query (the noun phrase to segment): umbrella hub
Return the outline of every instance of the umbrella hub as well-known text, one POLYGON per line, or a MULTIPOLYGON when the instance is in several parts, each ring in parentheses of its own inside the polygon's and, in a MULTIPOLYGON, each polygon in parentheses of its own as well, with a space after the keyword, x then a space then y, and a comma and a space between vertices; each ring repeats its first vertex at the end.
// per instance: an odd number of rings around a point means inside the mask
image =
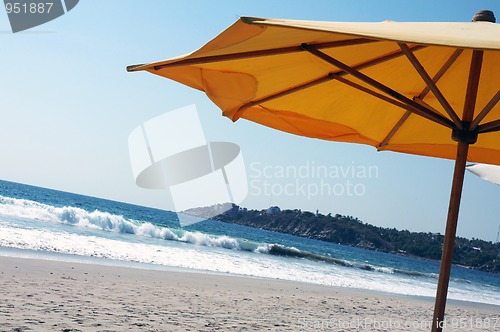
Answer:
POLYGON ((463 121, 462 123, 463 129, 455 128, 452 131, 452 137, 453 141, 460 142, 469 143, 467 144, 472 144, 476 143, 478 136, 478 130, 477 126, 474 130, 469 130, 470 124, 470 122, 467 122, 463 121))
POLYGON ((480 10, 473 16, 472 21, 475 22, 487 22, 496 23, 496 19, 493 12, 489 10, 480 10))

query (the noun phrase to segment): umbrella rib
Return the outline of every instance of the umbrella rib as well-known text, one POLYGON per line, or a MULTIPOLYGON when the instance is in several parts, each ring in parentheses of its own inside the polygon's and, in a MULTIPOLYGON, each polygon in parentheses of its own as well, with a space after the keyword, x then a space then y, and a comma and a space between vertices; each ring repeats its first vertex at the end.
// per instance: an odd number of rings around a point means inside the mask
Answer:
MULTIPOLYGON (((387 145, 392 138, 402 126, 404 124, 411 114, 411 111, 407 111, 400 119, 389 133, 379 145, 378 148, 381 148, 387 145)), ((438 113, 438 111, 434 109, 420 98, 421 95, 423 99, 425 95, 425 94, 422 96, 422 94, 418 97, 414 98, 415 102, 419 103, 423 106, 433 110, 434 112, 438 113)))
POLYGON ((307 83, 290 88, 259 99, 248 102, 244 104, 236 111, 235 115, 239 113, 244 110, 254 106, 260 104, 276 99, 280 98, 287 95, 306 89, 325 82, 329 81, 333 79, 330 74, 314 80, 307 83))
POLYGON ((463 121, 468 122, 473 121, 473 118, 477 95, 482 64, 483 58, 483 51, 479 50, 474 50, 472 56, 468 82, 465 100, 463 114, 463 121))
MULTIPOLYGON (((183 59, 181 60, 169 63, 150 66, 155 70, 159 70, 164 68, 198 64, 202 64, 225 61, 242 59, 283 54, 301 52, 305 51, 299 46, 286 47, 260 50, 235 53, 217 55, 200 57, 183 59)), ((359 38, 353 39, 339 41, 313 44, 319 49, 358 45, 363 44, 378 42, 377 40, 364 38, 359 38)), ((139 66, 130 66, 126 68, 130 71, 134 71, 139 66)))
POLYGON ((384 139, 379 145, 378 148, 380 148, 386 146, 388 143, 397 132, 402 126, 406 121, 412 113, 412 112, 408 110, 405 113, 396 124, 384 139))
POLYGON ((412 106, 396 100, 374 91, 354 82, 348 80, 337 73, 332 73, 328 75, 340 82, 359 90, 380 99, 396 106, 404 109, 412 113, 413 108, 412 106))
POLYGON ((431 110, 437 114, 441 114, 442 116, 441 112, 440 112, 431 106, 421 99, 417 97, 414 97, 413 100, 417 103, 430 110, 431 110))
POLYGON ((489 122, 482 125, 480 125, 476 128, 478 129, 478 133, 486 133, 500 131, 500 120, 494 120, 496 121, 489 122))
MULTIPOLYGON (((437 83, 441 78, 448 70, 463 52, 465 50, 463 49, 457 49, 443 66, 433 78, 433 83, 437 83)), ((424 99, 430 90, 429 86, 427 85, 417 98, 422 99, 424 99)))
POLYGON ((463 128, 460 119, 444 96, 434 82, 420 62, 409 48, 405 43, 397 43, 402 50, 410 62, 436 97, 446 112, 450 117, 458 129, 462 130, 463 128))
MULTIPOLYGON (((396 58, 401 56, 405 54, 401 51, 397 51, 390 54, 377 58, 371 60, 357 65, 352 67, 353 69, 360 70, 368 68, 396 58)), ((409 48, 413 51, 417 51, 422 49, 426 47, 427 46, 421 45, 414 45, 409 48)), ((337 74, 341 75, 345 75, 349 73, 342 70, 340 70, 337 74)), ((307 44, 310 46, 312 45, 307 44)))
MULTIPOLYGON (((175 62, 160 65, 144 64, 133 65, 127 66, 127 71, 131 72, 135 71, 152 69, 159 70, 163 68, 180 66, 185 65, 190 65, 203 64, 221 61, 225 61, 256 57, 276 55, 289 53, 302 52, 305 50, 299 46, 293 46, 291 47, 279 48, 267 50, 262 50, 228 54, 222 55, 193 58, 180 60, 175 62)), ((314 44, 318 49, 360 45, 375 42, 380 42, 377 40, 360 38, 349 40, 314 44)), ((395 52, 395 53, 376 59, 372 60, 361 65, 359 65, 359 69, 372 66, 391 59, 401 56, 402 52, 395 52)), ((414 51, 427 47, 422 45, 415 45, 410 48, 414 51)))
POLYGON ((291 88, 272 95, 268 96, 249 102, 243 105, 236 111, 235 116, 237 119, 239 113, 251 107, 262 104, 269 101, 312 87, 316 85, 321 84, 327 82, 331 80, 336 80, 347 85, 366 93, 391 104, 404 109, 411 112, 414 108, 410 105, 403 103, 379 93, 375 91, 369 89, 346 79, 341 76, 342 72, 340 73, 330 73, 327 75, 302 85, 296 86, 291 88))
MULTIPOLYGON (((407 111, 400 119, 389 133, 385 138, 379 145, 378 147, 380 148, 387 145, 388 143, 406 121, 408 119, 412 112, 408 110, 407 111)), ((418 97, 417 96, 414 100, 418 103, 419 103, 423 106, 433 110, 434 112, 438 113, 438 111, 434 109, 433 108, 418 97)))
POLYGON ((479 124, 489 113, 496 105, 500 100, 500 90, 498 90, 496 94, 484 108, 473 121, 470 126, 470 130, 474 130, 479 124))
MULTIPOLYGON (((253 106, 288 95, 288 94, 302 90, 324 82, 322 81, 325 77, 312 81, 308 83, 269 95, 260 99, 249 102, 241 106, 237 112, 237 113, 253 106)), ((399 51, 359 64, 353 67, 353 68, 358 70, 367 68, 395 58, 399 57, 403 55, 403 51, 399 51)), ((348 74, 344 71, 341 70, 335 73, 331 73, 328 75, 334 75, 338 78, 339 77, 348 74)), ((416 45, 409 48, 413 51, 416 51, 426 47, 422 45, 416 45)), ((376 94, 377 97, 392 103, 396 101, 385 96, 382 98, 380 94, 376 94)), ((403 104, 394 103, 398 106, 407 109, 407 107, 403 104)), ((365 89, 368 91, 375 93, 371 90, 365 89)), ((301 48, 302 52, 304 50, 301 48)))
POLYGON ((313 47, 306 44, 302 44, 302 47, 314 55, 321 59, 350 74, 377 89, 407 105, 410 106, 412 112, 434 122, 453 129, 456 125, 450 120, 422 106, 394 90, 379 82, 363 74, 357 70, 337 60, 313 47))

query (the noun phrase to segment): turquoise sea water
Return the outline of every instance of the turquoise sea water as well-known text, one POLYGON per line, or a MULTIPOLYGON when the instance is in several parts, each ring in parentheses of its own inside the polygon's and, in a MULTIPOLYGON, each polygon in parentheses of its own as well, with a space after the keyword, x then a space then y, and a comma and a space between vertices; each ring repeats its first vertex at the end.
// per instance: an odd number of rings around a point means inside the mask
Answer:
MULTIPOLYGON (((53 259, 85 261, 96 259, 105 264, 133 264, 140 263, 142 267, 160 269, 182 268, 201 271, 280 279, 409 295, 434 297, 439 265, 435 262, 394 255, 334 244, 210 220, 181 229, 175 213, 96 198, 4 181, 0 181, 0 255, 20 256, 27 255, 53 259)), ((449 298, 454 299, 500 305, 500 275, 472 270, 460 267, 453 267, 449 298)))

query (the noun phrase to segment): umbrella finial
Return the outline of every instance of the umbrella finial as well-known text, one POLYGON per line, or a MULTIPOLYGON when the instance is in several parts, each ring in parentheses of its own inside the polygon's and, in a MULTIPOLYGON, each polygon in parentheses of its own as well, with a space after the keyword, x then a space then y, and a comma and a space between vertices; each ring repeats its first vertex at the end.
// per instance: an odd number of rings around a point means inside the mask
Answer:
POLYGON ((473 16, 472 21, 475 22, 479 22, 477 21, 483 22, 487 22, 496 23, 496 19, 493 12, 489 10, 480 10, 473 16))

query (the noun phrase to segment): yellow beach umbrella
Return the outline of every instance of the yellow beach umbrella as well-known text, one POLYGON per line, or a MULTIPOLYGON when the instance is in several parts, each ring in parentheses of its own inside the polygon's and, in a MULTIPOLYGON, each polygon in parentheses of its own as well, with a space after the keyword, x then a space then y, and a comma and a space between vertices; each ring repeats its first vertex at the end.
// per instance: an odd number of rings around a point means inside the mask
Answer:
POLYGON ((129 66, 128 71, 146 71, 169 78, 204 92, 222 110, 223 114, 234 121, 242 118, 289 133, 327 140, 368 144, 380 150, 387 150, 456 160, 435 308, 433 330, 439 331, 443 322, 466 161, 500 165, 500 29, 491 11, 481 11, 468 23, 419 23, 387 21, 376 23, 321 22, 243 17, 200 49, 188 55, 148 64, 129 66))

